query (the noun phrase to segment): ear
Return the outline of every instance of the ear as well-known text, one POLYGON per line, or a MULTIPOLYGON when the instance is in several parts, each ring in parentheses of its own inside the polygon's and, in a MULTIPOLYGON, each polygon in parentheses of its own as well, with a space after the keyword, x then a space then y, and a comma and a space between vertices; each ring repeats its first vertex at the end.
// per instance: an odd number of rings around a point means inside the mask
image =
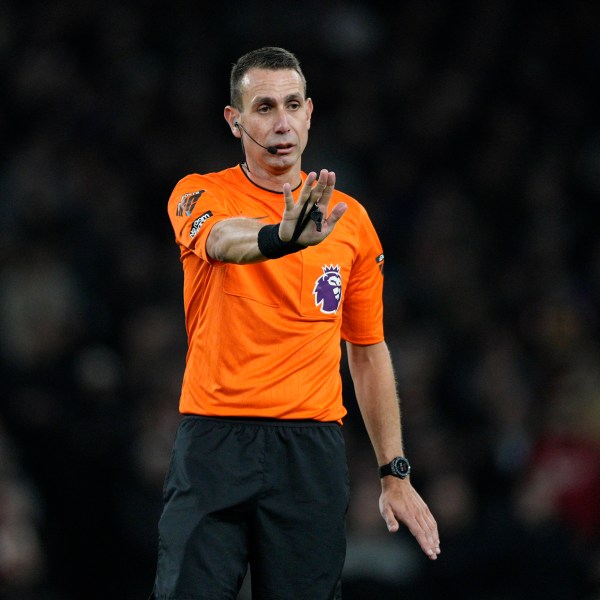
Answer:
POLYGON ((235 124, 239 119, 240 115, 238 110, 228 105, 224 110, 224 117, 228 124, 234 136, 239 139, 241 137, 241 133, 239 129, 235 124))
POLYGON ((314 107, 313 108, 313 103, 311 98, 307 98, 306 101, 306 105, 307 125, 307 129, 310 129, 312 112, 314 107))

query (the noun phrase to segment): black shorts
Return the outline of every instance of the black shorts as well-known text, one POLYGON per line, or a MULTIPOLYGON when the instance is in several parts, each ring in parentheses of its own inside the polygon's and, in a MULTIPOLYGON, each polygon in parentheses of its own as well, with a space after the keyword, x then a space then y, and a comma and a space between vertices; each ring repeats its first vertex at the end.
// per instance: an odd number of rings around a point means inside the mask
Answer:
POLYGON ((349 498, 349 478, 342 429, 337 423, 185 416, 179 426, 164 487, 164 509, 159 524, 158 566, 153 596, 159 600, 235 600, 250 563, 253 600, 334 600, 341 597, 341 575, 345 557, 345 519, 349 498))

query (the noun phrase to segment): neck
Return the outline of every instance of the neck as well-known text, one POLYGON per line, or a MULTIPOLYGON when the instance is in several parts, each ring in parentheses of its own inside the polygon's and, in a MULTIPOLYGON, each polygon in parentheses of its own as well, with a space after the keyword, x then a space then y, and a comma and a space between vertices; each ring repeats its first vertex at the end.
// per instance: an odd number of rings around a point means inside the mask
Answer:
POLYGON ((280 173, 276 172, 266 171, 245 162, 241 166, 248 178, 255 184, 263 188, 276 192, 281 192, 284 183, 290 183, 293 190, 300 185, 302 181, 300 166, 293 169, 286 169, 280 173))

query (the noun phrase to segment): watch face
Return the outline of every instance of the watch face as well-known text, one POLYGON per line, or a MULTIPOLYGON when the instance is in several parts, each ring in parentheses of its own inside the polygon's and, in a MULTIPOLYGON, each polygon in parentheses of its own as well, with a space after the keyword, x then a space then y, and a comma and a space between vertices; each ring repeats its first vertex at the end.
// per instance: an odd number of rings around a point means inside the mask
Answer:
POLYGON ((399 457, 393 460, 391 466, 394 473, 401 478, 405 478, 410 472, 410 468, 409 464, 407 460, 399 457))

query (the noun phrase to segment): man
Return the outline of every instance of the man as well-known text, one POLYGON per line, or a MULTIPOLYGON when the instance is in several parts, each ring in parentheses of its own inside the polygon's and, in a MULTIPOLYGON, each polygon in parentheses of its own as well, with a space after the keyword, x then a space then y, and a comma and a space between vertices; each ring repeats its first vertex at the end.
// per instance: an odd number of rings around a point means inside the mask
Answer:
POLYGON ((157 599, 235 599, 250 563, 254 600, 329 600, 342 597, 340 581, 345 553, 344 519, 348 505, 348 474, 341 423, 346 411, 341 401, 340 340, 345 340, 357 400, 380 467, 382 490, 379 509, 391 533, 405 523, 429 558, 435 559, 440 551, 436 522, 411 484, 409 462, 404 458, 396 384, 382 326, 383 251, 365 210, 357 201, 335 189, 336 174, 325 169, 307 174, 301 170, 301 158, 307 142, 313 108, 296 56, 281 48, 265 47, 242 56, 231 70, 231 103, 223 112, 232 134, 242 141, 246 162, 218 173, 188 175, 177 183, 169 202, 169 214, 180 249, 184 275, 184 304, 189 345, 180 401, 181 420, 164 489, 164 510, 159 523, 159 555, 154 594, 157 599))

